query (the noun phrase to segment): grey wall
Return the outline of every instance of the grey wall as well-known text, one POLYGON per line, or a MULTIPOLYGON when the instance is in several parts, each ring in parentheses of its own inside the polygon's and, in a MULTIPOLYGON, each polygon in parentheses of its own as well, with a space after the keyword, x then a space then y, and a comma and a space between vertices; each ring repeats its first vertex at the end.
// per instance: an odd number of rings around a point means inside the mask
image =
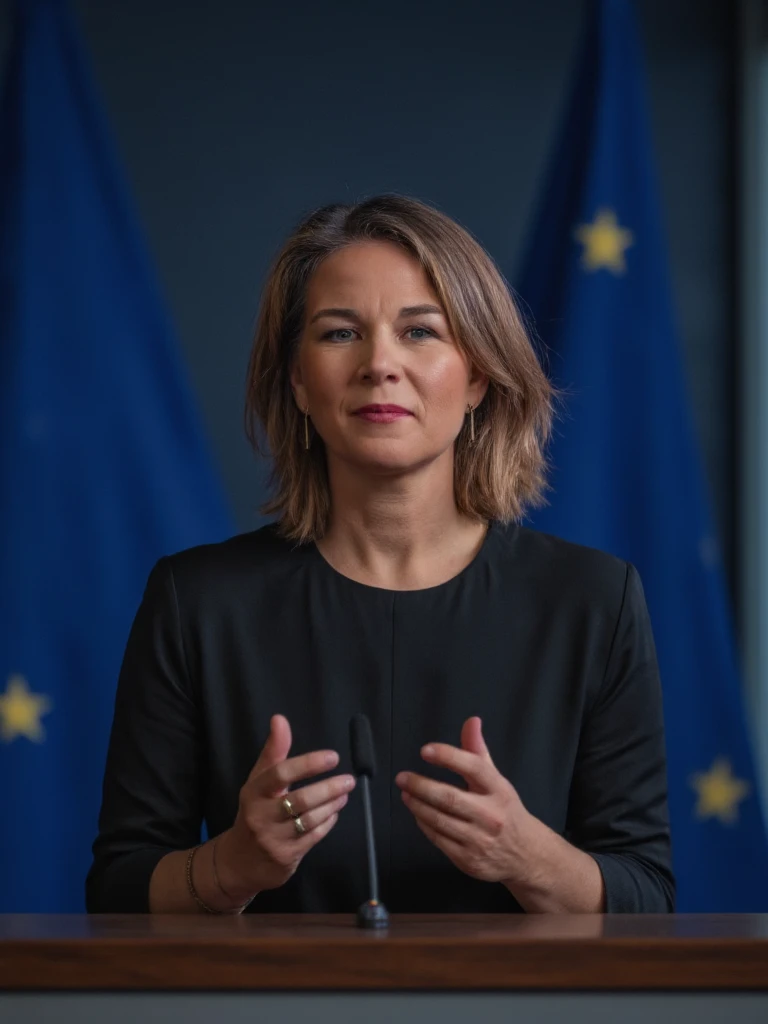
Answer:
MULTIPOLYGON (((76 6, 161 277, 241 528, 252 527, 263 492, 262 473, 242 438, 241 407, 250 334, 268 261, 297 218, 316 205, 391 189, 434 202, 477 234, 511 280, 564 93, 583 10, 581 0, 486 0, 369 4, 348 0, 264 4, 242 0, 76 0, 76 6)), ((728 0, 639 0, 637 6, 646 45, 653 116, 675 287, 699 431, 720 524, 726 535, 731 531, 730 377, 731 355, 729 240, 728 0)))

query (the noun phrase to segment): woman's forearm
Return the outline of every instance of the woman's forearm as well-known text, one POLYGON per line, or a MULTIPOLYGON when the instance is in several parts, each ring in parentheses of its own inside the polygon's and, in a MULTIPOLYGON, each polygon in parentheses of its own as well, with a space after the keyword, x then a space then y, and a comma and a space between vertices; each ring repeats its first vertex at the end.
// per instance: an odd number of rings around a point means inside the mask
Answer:
POLYGON ((526 834, 524 865, 517 878, 505 880, 504 884, 528 913, 603 913, 605 905, 605 892, 602 874, 594 858, 575 847, 532 815, 526 834))
MULTIPOLYGON (((158 862, 150 879, 149 894, 150 913, 206 913, 189 891, 187 876, 187 866, 190 850, 170 852, 158 862)), ((213 841, 208 841, 196 851, 192 865, 192 881, 200 900, 213 910, 222 913, 238 913, 247 898, 229 899, 215 883, 213 868, 213 841)))

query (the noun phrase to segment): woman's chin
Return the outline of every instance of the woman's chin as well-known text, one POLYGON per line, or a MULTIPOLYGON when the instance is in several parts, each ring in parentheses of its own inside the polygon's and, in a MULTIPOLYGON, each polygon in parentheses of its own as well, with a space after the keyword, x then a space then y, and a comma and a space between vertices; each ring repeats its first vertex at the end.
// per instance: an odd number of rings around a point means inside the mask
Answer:
POLYGON ((407 473, 418 469, 438 458, 441 453, 415 450, 413 444, 405 444, 396 440, 381 440, 352 445, 345 454, 344 460, 354 465, 357 470, 375 475, 395 475, 407 473))

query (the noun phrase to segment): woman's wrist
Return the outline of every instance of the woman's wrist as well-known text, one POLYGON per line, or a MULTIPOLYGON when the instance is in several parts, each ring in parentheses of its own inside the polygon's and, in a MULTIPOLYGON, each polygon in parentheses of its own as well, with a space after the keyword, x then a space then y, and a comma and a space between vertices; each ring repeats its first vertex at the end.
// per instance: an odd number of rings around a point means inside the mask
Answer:
POLYGON ((601 913, 604 905, 604 889, 601 872, 593 857, 571 844, 534 816, 529 814, 522 836, 520 862, 513 876, 502 882, 528 913, 601 913))
POLYGON ((192 851, 187 866, 187 877, 189 890, 201 910, 221 914, 236 914, 243 910, 256 894, 254 891, 247 891, 242 887, 227 888, 226 881, 223 885, 219 873, 221 869, 217 847, 225 833, 209 841, 192 851))
POLYGON ((238 860, 234 830, 230 828, 215 838, 211 844, 211 870, 213 881, 221 898, 227 899, 237 905, 241 905, 253 899, 260 889, 251 882, 244 880, 237 867, 238 860))
POLYGON ((545 853, 546 838, 541 831, 547 828, 535 816, 526 811, 522 827, 519 828, 516 861, 510 875, 501 882, 526 910, 531 910, 530 902, 545 899, 549 890, 548 869, 545 853))

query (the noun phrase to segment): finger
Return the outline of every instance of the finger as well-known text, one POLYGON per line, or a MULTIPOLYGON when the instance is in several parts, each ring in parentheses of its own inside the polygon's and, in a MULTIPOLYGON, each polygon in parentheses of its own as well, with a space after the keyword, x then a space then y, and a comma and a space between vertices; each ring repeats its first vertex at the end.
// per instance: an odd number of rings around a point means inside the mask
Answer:
POLYGON ((421 751, 422 757, 431 764, 435 764, 449 769, 462 776, 467 782, 471 790, 475 792, 492 792, 495 784, 498 773, 490 760, 475 753, 448 744, 432 743, 423 747, 421 751))
POLYGON ((333 750, 323 750, 312 752, 285 760, 268 768, 255 780, 260 794, 270 796, 275 796, 281 794, 296 782, 321 774, 337 766, 340 756, 333 750))
POLYGON ((290 750, 292 739, 290 724, 285 716, 277 714, 270 718, 270 732, 258 759, 251 771, 248 778, 249 782, 268 768, 285 760, 290 750))
POLYGON ((307 811, 336 799, 343 794, 347 794, 354 789, 356 782, 355 777, 351 775, 340 775, 290 791, 290 800, 295 814, 304 815, 307 811))
POLYGON ((338 812, 335 812, 323 822, 310 830, 304 835, 299 836, 295 831, 295 827, 290 823, 293 830, 293 834, 287 841, 291 843, 296 856, 301 858, 330 832, 338 820, 339 816, 338 812))
POLYGON ((422 822, 419 818, 415 817, 416 824, 431 842, 455 863, 458 864, 462 862, 466 852, 463 846, 452 839, 438 833, 430 826, 422 822))
POLYGON ((412 772, 402 772, 397 775, 395 780, 402 790, 444 813, 469 821, 476 821, 481 813, 477 803, 478 795, 461 790, 455 786, 437 781, 412 772))
POLYGON ((462 727, 461 734, 461 747, 466 750, 491 760, 490 753, 484 739, 482 731, 482 720, 477 716, 473 716, 465 721, 462 727))
POLYGON ((419 823, 428 827, 442 836, 452 839, 461 845, 465 844, 468 839, 472 827, 469 822, 453 817, 438 810, 430 804, 424 802, 404 791, 402 794, 403 800, 419 823))
MULTIPOLYGON (((348 801, 348 794, 343 794, 337 798, 299 815, 301 822, 308 833, 321 825, 334 814, 338 814, 348 801)), ((293 820, 289 820, 285 823, 287 835, 298 835, 293 820)))

